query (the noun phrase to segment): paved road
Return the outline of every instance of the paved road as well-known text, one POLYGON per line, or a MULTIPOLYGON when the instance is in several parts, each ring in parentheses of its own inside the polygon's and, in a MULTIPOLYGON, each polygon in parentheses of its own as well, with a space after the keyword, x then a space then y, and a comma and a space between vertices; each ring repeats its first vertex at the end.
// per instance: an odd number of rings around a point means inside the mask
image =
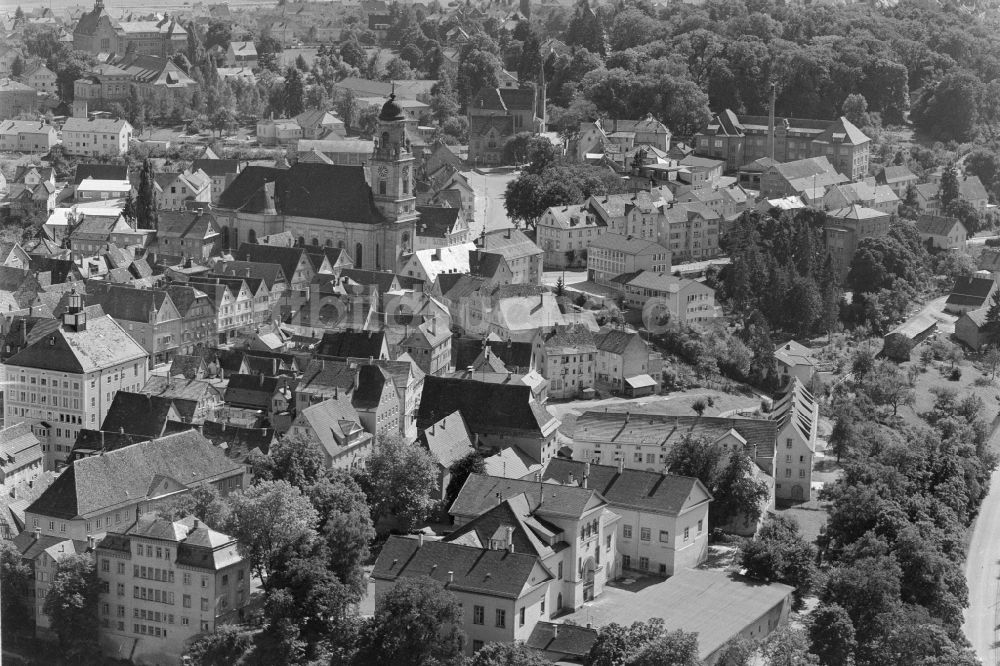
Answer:
POLYGON ((992 474, 989 494, 983 503, 975 523, 969 549, 966 572, 969 594, 969 606, 965 612, 964 632, 985 666, 996 666, 1000 661, 1000 652, 995 645, 999 638, 997 628, 1000 623, 1000 555, 1000 541, 996 532, 1000 526, 1000 469, 992 474))
POLYGON ((475 171, 464 171, 463 174, 468 178, 469 182, 475 193, 474 214, 474 221, 471 228, 472 236, 477 236, 482 232, 484 223, 487 231, 514 226, 507 217, 504 205, 504 194, 508 182, 516 178, 519 172, 512 170, 499 170, 483 173, 475 171))

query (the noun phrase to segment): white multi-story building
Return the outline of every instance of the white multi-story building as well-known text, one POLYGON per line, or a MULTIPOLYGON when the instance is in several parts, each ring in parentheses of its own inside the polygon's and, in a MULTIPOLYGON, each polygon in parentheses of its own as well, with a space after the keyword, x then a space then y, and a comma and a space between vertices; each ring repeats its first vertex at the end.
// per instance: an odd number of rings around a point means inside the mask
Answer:
POLYGON ((72 293, 60 327, 29 345, 4 362, 8 386, 4 393, 4 415, 6 424, 28 422, 41 443, 47 470, 56 469, 65 463, 80 430, 100 428, 117 390, 139 391, 147 381, 148 352, 108 315, 89 320, 82 307, 82 295, 72 293))
POLYGON ((463 607, 462 629, 469 638, 464 650, 471 654, 489 642, 526 641, 536 624, 599 597, 606 583, 618 576, 616 527, 620 517, 608 508, 608 503, 593 489, 473 474, 468 478, 450 510, 457 528, 443 541, 426 541, 421 538, 391 537, 380 554, 373 571, 376 597, 385 593, 397 579, 426 575, 442 582, 463 607))
POLYGON ((199 634, 214 632, 221 624, 237 622, 250 597, 250 566, 239 553, 237 539, 210 529, 193 516, 171 522, 148 512, 125 529, 108 533, 95 549, 97 569, 104 590, 99 597, 99 636, 104 654, 115 657, 127 653, 135 663, 179 663, 191 639, 199 634))
POLYGON ((774 406, 769 416, 778 424, 777 440, 774 463, 775 497, 808 502, 811 498, 812 475, 818 424, 818 403, 798 378, 792 378, 788 391, 774 406))
POLYGON ((666 576, 671 576, 683 569, 696 567, 705 561, 708 552, 709 506, 713 496, 697 478, 665 474, 660 472, 625 468, 622 460, 617 467, 553 457, 548 463, 543 473, 543 481, 553 481, 566 485, 576 485, 598 491, 614 512, 620 516, 617 541, 622 570, 634 570, 666 576))
POLYGON ((63 145, 66 153, 70 155, 99 156, 117 157, 126 154, 133 135, 133 127, 125 119, 89 118, 72 117, 67 119, 62 128, 63 145))
POLYGON ((669 273, 671 268, 671 251, 653 241, 610 233, 606 233, 595 239, 589 246, 587 260, 588 279, 603 284, 607 283, 613 278, 623 274, 641 271, 652 271, 656 273, 669 273))

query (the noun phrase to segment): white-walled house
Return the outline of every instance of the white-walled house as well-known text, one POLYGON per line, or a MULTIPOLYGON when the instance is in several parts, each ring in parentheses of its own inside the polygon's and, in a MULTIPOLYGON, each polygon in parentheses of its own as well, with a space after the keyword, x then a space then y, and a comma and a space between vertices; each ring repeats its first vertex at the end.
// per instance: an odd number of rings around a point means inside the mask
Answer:
POLYGON ((683 569, 696 567, 706 560, 708 549, 710 492, 698 479, 637 469, 626 469, 622 463, 617 467, 553 457, 548 463, 543 473, 543 480, 597 490, 608 502, 611 509, 620 516, 617 541, 622 570, 634 570, 668 577, 683 569))
POLYGON ((808 501, 812 498, 811 485, 819 415, 817 401, 797 378, 793 378, 787 393, 773 406, 770 416, 778 425, 774 463, 775 497, 785 499, 808 501))

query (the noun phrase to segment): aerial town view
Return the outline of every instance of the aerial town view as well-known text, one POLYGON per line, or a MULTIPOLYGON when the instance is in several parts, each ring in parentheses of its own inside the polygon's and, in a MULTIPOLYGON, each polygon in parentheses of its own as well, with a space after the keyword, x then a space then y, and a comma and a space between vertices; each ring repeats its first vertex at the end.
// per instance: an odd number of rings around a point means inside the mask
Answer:
POLYGON ((0 0, 0 664, 18 666, 1000 666, 1000 3, 984 0, 194 0, 162 5, 123 0, 0 0))

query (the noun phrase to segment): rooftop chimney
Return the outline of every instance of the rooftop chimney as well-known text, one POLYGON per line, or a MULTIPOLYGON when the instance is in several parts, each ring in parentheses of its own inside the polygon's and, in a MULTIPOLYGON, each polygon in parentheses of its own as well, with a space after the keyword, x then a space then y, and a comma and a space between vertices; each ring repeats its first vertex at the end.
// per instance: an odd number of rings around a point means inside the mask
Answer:
POLYGON ((452 571, 448 571, 448 583, 453 583, 454 581, 454 572, 452 571))
POLYGON ((559 624, 553 624, 552 633, 552 635, 553 639, 554 639, 558 638, 559 630, 559 624))

